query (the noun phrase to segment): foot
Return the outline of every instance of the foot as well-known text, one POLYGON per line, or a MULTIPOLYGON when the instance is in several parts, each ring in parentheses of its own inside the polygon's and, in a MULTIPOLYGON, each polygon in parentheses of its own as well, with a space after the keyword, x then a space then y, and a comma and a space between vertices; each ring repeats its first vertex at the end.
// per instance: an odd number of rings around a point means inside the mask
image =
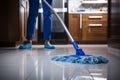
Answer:
POLYGON ((20 49, 31 49, 32 47, 32 45, 30 44, 22 44, 24 45, 20 45, 19 48, 20 49))
POLYGON ((31 49, 32 47, 32 41, 25 41, 21 46, 20 44, 19 49, 31 49))
POLYGON ((50 40, 46 40, 45 43, 44 48, 47 49, 55 49, 55 46, 51 45, 50 40))
POLYGON ((50 44, 44 45, 44 48, 47 49, 55 49, 55 46, 51 45, 52 44, 50 44))

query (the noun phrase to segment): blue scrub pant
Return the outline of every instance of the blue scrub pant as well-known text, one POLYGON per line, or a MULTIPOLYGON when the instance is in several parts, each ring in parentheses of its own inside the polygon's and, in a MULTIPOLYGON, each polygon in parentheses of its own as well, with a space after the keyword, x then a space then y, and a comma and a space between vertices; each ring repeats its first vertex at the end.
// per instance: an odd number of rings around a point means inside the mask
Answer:
MULTIPOLYGON (((39 0, 29 0, 29 14, 27 22, 27 34, 26 38, 29 40, 33 40, 34 38, 35 29, 36 25, 36 19, 38 15, 39 4, 39 0)), ((51 38, 52 25, 51 22, 52 24, 51 20, 52 22, 51 18, 52 20, 51 15, 51 11, 44 2, 42 2, 43 12, 43 21, 44 19, 43 24, 43 32, 44 36, 43 34, 44 40, 50 40, 51 38)), ((51 5, 52 5, 52 0, 45 0, 51 5)))

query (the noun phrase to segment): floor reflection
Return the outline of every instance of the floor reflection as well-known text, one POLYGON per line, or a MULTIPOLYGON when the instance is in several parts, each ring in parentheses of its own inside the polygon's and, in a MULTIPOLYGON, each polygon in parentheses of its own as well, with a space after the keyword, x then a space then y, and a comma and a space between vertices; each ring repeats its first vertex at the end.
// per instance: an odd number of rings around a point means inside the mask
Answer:
POLYGON ((120 75, 119 77, 120 71, 120 67, 119 69, 120 63, 120 49, 110 48, 108 48, 109 57, 110 61, 108 64, 108 80, 120 80, 120 75))
POLYGON ((100 55, 105 57, 109 59, 111 61, 107 64, 102 64, 90 65, 80 64, 76 64, 61 62, 52 61, 51 58, 52 57, 56 55, 75 54, 75 51, 71 45, 67 45, 63 46, 58 45, 56 49, 55 50, 43 49, 42 47, 36 46, 32 46, 35 48, 28 50, 21 50, 14 48, 16 49, 11 48, 13 49, 8 48, 6 49, 0 49, 0 80, 120 80, 119 77, 120 72, 119 67, 120 64, 119 61, 120 58, 118 57, 119 53, 120 52, 115 50, 115 51, 111 48, 110 48, 105 45, 83 45, 79 45, 85 52, 86 53, 90 53, 93 55, 100 55), (116 52, 116 56, 115 54, 116 52))

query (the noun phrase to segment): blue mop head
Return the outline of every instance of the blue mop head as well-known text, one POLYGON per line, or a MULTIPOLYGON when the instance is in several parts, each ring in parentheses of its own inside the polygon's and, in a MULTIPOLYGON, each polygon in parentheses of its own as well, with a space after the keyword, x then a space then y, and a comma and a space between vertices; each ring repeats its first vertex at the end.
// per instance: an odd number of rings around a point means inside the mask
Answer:
POLYGON ((108 60, 105 58, 101 56, 95 56, 89 55, 79 56, 73 55, 69 55, 67 56, 58 56, 52 57, 52 60, 57 61, 67 62, 72 63, 86 64, 95 64, 108 63, 108 60))
POLYGON ((52 60, 57 61, 68 62, 73 63, 86 64, 95 64, 108 63, 108 60, 105 58, 101 56, 97 56, 87 55, 84 53, 82 49, 80 49, 75 41, 72 42, 72 43, 76 51, 76 55, 70 55, 66 56, 68 55, 64 56, 56 56, 52 58, 52 60))

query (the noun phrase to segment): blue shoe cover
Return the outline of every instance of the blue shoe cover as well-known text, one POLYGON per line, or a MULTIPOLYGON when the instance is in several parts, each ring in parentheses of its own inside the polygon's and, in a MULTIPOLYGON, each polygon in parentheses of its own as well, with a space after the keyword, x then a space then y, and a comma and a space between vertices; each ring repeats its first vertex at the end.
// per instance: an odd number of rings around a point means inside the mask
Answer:
POLYGON ((55 46, 48 44, 49 45, 45 45, 44 48, 47 49, 55 49, 55 46))
POLYGON ((32 45, 30 44, 24 44, 20 46, 19 49, 31 49, 32 47, 32 45))

